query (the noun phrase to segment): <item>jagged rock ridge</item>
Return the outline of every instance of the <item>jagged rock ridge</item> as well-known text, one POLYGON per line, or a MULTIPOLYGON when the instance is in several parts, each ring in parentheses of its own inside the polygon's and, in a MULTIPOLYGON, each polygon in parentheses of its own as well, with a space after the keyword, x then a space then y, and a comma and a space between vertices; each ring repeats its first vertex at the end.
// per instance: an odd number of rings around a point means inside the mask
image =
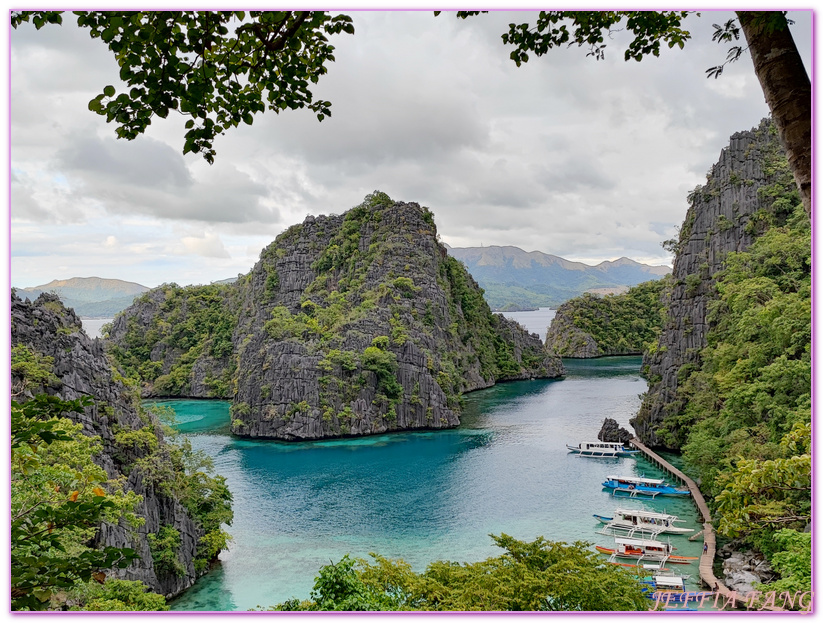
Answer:
POLYGON ((307 217, 304 223, 290 227, 265 249, 251 273, 207 293, 224 318, 234 319, 230 349, 215 349, 213 335, 206 335, 186 352, 179 339, 171 339, 172 324, 186 323, 198 303, 189 295, 184 306, 168 304, 180 292, 163 286, 143 297, 116 319, 110 332, 113 352, 125 357, 136 345, 147 357, 134 363, 133 370, 146 365, 160 366, 161 377, 141 376, 146 392, 191 396, 222 396, 232 398, 232 432, 242 436, 292 440, 375 434, 389 431, 453 427, 459 423, 460 393, 494 385, 495 381, 560 376, 564 371, 558 358, 544 354, 540 340, 505 318, 491 313, 481 291, 462 264, 448 255, 438 239, 431 212, 415 203, 394 202, 378 191, 344 215, 307 217), (182 384, 169 383, 185 360, 182 384), (215 379, 226 380, 217 393, 215 379))
POLYGON ((745 250, 751 245, 758 231, 758 225, 753 219, 758 211, 768 206, 769 199, 758 194, 759 189, 773 182, 775 173, 769 170, 767 162, 769 156, 783 151, 771 120, 764 119, 758 127, 732 135, 729 145, 721 151, 720 158, 707 175, 707 184, 696 188, 689 196, 690 206, 676 242, 671 289, 664 293, 664 304, 667 309, 667 317, 656 347, 644 355, 643 366, 648 375, 650 385, 637 416, 630 421, 641 441, 650 446, 666 446, 656 431, 667 418, 677 414, 682 407, 677 398, 678 373, 687 366, 699 368, 699 353, 706 345, 708 304, 714 299, 714 277, 723 267, 724 260, 729 252, 745 250))
POLYGON ((134 548, 140 558, 127 568, 108 572, 117 577, 144 582, 151 590, 169 597, 177 595, 190 586, 206 570, 196 569, 194 563, 199 542, 204 533, 177 499, 145 480, 141 471, 127 468, 144 455, 142 449, 118 446, 115 441, 115 432, 144 429, 148 426, 155 429, 162 450, 163 442, 158 422, 150 414, 138 412, 135 396, 112 369, 105 355, 100 340, 89 338, 82 329, 80 320, 72 310, 65 309, 55 294, 41 294, 34 302, 24 301, 12 293, 11 302, 11 344, 53 359, 52 371, 57 380, 45 386, 23 388, 23 378, 12 373, 12 398, 22 403, 36 394, 47 393, 68 401, 88 395, 94 399, 94 405, 86 408, 83 414, 71 413, 65 415, 83 426, 84 434, 101 437, 103 450, 95 460, 112 479, 125 477, 124 487, 143 497, 135 512, 146 521, 138 528, 122 525, 103 524, 96 538, 99 545, 134 548), (180 544, 177 554, 182 570, 180 574, 161 572, 155 568, 147 535, 157 533, 161 526, 173 526, 180 534, 180 544))

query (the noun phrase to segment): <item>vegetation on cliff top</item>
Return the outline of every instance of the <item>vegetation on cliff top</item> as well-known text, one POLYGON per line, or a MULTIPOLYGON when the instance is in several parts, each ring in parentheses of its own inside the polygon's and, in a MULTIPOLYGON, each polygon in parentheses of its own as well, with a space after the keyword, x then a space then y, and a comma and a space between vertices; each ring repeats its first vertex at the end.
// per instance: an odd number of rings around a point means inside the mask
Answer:
POLYGON ((648 349, 657 339, 662 328, 664 308, 660 296, 670 282, 668 278, 642 283, 619 295, 610 294, 602 297, 588 294, 569 300, 558 309, 553 325, 559 327, 559 333, 550 330, 551 338, 547 335, 547 346, 560 356, 573 357, 584 344, 584 338, 576 333, 565 335, 561 327, 567 322, 592 338, 597 345, 600 354, 606 355, 627 354, 636 354, 648 349))
POLYGON ((343 215, 313 218, 287 229, 262 251, 257 265, 233 284, 181 288, 172 283, 143 295, 108 328, 108 351, 148 395, 234 398, 232 413, 233 432, 249 435, 250 423, 259 424, 252 434, 266 436, 278 422, 319 420, 323 436, 350 434, 357 418, 367 418, 370 429, 379 433, 407 425, 397 421, 400 404, 415 427, 455 425, 462 392, 500 380, 545 375, 547 358, 536 341, 519 340, 505 320, 491 313, 480 289, 460 262, 449 256, 438 242, 433 216, 427 208, 395 201, 377 190, 343 215), (298 397, 283 379, 294 375, 318 388, 298 397), (267 371, 281 360, 283 348, 302 360, 275 374, 267 371), (445 396, 431 390, 419 375, 431 377, 445 396))
MULTIPOLYGON (((127 377, 143 385, 151 385, 154 394, 168 396, 182 396, 190 393, 192 370, 196 360, 202 356, 220 360, 228 358, 231 363, 221 367, 222 372, 217 376, 207 376, 204 381, 209 390, 209 397, 230 398, 232 374, 236 361, 232 339, 237 320, 237 309, 227 301, 233 286, 218 284, 182 287, 172 283, 163 285, 135 299, 135 304, 150 304, 159 298, 157 313, 150 318, 147 325, 143 325, 133 316, 127 318, 126 331, 119 341, 108 344, 108 349, 127 377)), ((103 326, 102 332, 105 337, 113 328, 111 324, 103 326)))

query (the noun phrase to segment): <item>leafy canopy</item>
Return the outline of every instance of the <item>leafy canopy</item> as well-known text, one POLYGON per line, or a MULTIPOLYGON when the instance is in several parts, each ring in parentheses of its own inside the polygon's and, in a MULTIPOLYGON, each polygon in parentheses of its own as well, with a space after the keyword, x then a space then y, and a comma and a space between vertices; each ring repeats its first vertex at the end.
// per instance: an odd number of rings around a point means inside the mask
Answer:
POLYGON ((47 608, 57 592, 91 580, 104 581, 104 570, 114 567, 123 568, 138 557, 131 548, 105 547, 97 550, 84 545, 93 538, 102 521, 116 522, 123 516, 133 525, 140 524, 133 511, 140 498, 133 492, 123 493, 122 482, 109 480, 104 470, 92 461, 100 448, 100 439, 83 435, 81 426, 62 416, 65 412, 81 412, 91 401, 87 399, 65 401, 49 396, 41 395, 23 405, 11 401, 11 604, 13 610, 41 610, 47 608))
POLYGON ((549 541, 541 537, 531 542, 521 541, 505 534, 491 537, 505 552, 499 556, 474 563, 439 561, 431 563, 424 573, 415 573, 405 561, 388 559, 372 553, 373 562, 351 559, 347 556, 337 563, 321 568, 309 601, 290 600, 274 608, 280 610, 360 610, 499 611, 592 611, 645 610, 649 607, 638 580, 624 568, 607 563, 580 541, 572 545, 549 541))
MULTIPOLYGON (((217 135, 242 123, 251 125, 255 114, 267 108, 276 112, 289 109, 307 108, 315 113, 320 121, 331 114, 331 102, 314 99, 309 87, 327 72, 326 63, 335 61, 328 35, 355 32, 349 16, 317 11, 75 11, 78 26, 89 29, 91 37, 101 39, 114 54, 120 68, 120 78, 128 88, 118 94, 115 86, 108 85, 88 103, 90 110, 117 124, 117 137, 131 140, 144 132, 154 117, 166 118, 172 110, 187 116, 184 152, 201 153, 210 164, 216 156, 213 143, 217 135)), ((11 11, 11 25, 15 28, 30 20, 38 30, 48 24, 62 24, 62 11, 11 11)))
MULTIPOLYGON (((659 56, 661 42, 672 48, 677 45, 681 50, 692 35, 681 27, 681 22, 692 12, 688 11, 540 11, 534 24, 527 23, 509 24, 509 31, 502 35, 503 43, 516 46, 509 56, 518 66, 528 61, 530 52, 539 57, 547 53, 550 49, 564 45, 589 46, 588 56, 604 59, 607 37, 618 30, 626 30, 634 36, 624 53, 625 60, 641 60, 649 54, 659 56)), ((482 11, 457 11, 457 17, 463 19, 477 15, 482 11)))

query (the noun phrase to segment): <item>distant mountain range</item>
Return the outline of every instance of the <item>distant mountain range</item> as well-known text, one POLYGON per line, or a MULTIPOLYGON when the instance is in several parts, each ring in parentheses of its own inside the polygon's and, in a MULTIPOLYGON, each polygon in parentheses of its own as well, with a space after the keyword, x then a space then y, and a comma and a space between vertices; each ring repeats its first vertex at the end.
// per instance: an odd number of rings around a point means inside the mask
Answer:
POLYGON ((43 292, 52 292, 58 295, 66 307, 72 308, 79 316, 103 318, 113 317, 117 313, 130 305, 135 297, 151 289, 136 283, 113 279, 106 279, 95 277, 82 278, 78 277, 64 280, 54 280, 47 284, 29 288, 16 288, 16 293, 20 298, 34 300, 43 292))
MULTIPOLYGON (((450 255, 462 261, 477 282, 485 291, 485 298, 493 310, 533 309, 539 307, 554 307, 587 291, 600 294, 621 292, 638 283, 660 278, 672 271, 667 266, 652 266, 639 263, 625 257, 593 266, 536 251, 528 252, 513 246, 500 246, 459 248, 446 246, 450 255)), ((34 300, 43 292, 52 292, 58 295, 66 307, 73 308, 80 317, 109 318, 131 305, 135 297, 151 289, 138 283, 94 277, 77 277, 28 288, 15 288, 19 297, 34 300)), ((231 283, 237 279, 233 277, 213 283, 231 283)))
POLYGON ((623 291, 636 284, 661 278, 672 271, 669 267, 643 264, 625 257, 612 261, 605 261, 593 266, 537 251, 528 252, 513 246, 468 247, 464 248, 446 246, 449 254, 463 262, 479 285, 485 290, 485 298, 493 310, 504 310, 533 309, 539 307, 555 307, 570 299, 587 292, 603 293, 623 291))

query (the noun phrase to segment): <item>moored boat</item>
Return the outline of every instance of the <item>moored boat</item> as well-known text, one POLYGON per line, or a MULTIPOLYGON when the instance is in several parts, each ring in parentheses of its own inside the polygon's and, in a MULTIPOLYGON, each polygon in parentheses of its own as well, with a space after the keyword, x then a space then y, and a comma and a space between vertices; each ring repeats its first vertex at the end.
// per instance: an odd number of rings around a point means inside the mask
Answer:
POLYGON ((665 533, 670 534, 685 534, 695 531, 690 528, 676 526, 675 522, 684 522, 675 515, 639 509, 625 509, 617 508, 611 517, 594 514, 593 516, 605 525, 599 534, 611 534, 621 532, 631 534, 642 532, 653 534, 665 533))
POLYGON ((610 442, 596 441, 594 442, 581 442, 576 446, 566 444, 566 446, 571 452, 582 456, 603 457, 628 457, 636 454, 640 451, 626 447, 622 443, 616 442, 610 442))
POLYGON ((647 581, 657 592, 664 592, 683 593, 687 592, 686 589, 685 579, 683 576, 673 575, 654 575, 647 581))
POLYGON ((639 561, 647 561, 680 564, 688 564, 699 557, 682 556, 671 554, 674 549, 671 543, 650 539, 615 538, 615 548, 609 548, 598 545, 594 546, 598 552, 610 555, 611 559, 622 558, 635 559, 639 561))
POLYGON ((654 497, 661 495, 686 496, 691 494, 688 490, 679 489, 661 479, 654 479, 641 477, 627 476, 609 476, 602 484, 603 487, 612 489, 614 494, 619 492, 628 494, 632 496, 642 495, 654 497))

